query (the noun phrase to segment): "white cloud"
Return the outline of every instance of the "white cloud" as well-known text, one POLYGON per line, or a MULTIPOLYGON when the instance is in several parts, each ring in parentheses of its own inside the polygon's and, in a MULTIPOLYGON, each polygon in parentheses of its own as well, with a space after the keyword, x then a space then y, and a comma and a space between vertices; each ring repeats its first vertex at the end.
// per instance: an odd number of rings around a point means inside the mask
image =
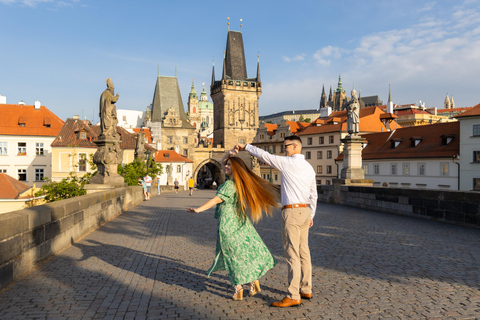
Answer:
POLYGON ((299 54, 294 57, 292 58, 286 56, 282 56, 283 61, 287 62, 298 61, 304 61, 305 59, 306 54, 299 54))
POLYGON ((421 12, 430 11, 434 9, 436 3, 434 2, 428 2, 430 3, 426 3, 423 8, 419 9, 418 12, 421 12))
POLYGON ((291 62, 291 59, 289 57, 283 56, 282 57, 283 61, 287 62, 291 62))
POLYGON ((320 65, 325 66, 327 66, 331 64, 331 59, 327 59, 330 58, 340 59, 342 54, 341 55, 342 49, 332 46, 328 46, 316 51, 313 55, 314 60, 320 65))

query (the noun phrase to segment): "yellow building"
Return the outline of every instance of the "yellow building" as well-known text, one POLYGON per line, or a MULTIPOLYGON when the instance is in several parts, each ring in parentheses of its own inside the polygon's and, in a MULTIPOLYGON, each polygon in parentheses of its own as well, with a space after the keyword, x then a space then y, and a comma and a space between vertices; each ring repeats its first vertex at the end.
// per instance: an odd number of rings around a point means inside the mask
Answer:
MULTIPOLYGON (((97 149, 97 145, 93 142, 98 138, 101 128, 97 125, 92 125, 86 120, 80 120, 77 115, 73 118, 67 119, 64 125, 51 145, 52 149, 52 181, 60 181, 69 176, 71 172, 79 178, 88 172, 92 173, 96 170, 89 163, 97 149)), ((123 151, 123 164, 127 164, 131 162, 135 159, 136 135, 128 132, 121 127, 117 127, 117 132, 120 136, 121 142, 120 146, 123 151)), ((145 149, 155 150, 146 144, 145 149)))
POLYGON ((0 214, 13 211, 19 210, 30 207, 38 205, 45 203, 44 198, 46 196, 39 197, 35 197, 35 193, 38 189, 34 187, 31 187, 27 184, 23 182, 17 180, 4 173, 0 173, 0 214))

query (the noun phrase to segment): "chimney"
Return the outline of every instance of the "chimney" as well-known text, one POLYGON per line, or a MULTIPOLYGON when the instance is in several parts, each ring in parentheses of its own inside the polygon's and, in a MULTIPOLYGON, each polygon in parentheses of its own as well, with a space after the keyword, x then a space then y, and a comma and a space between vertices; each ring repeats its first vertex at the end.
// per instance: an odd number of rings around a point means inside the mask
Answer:
POLYGON ((22 100, 17 104, 21 105, 25 105, 25 102, 22 100))
POLYGON ((6 104, 6 96, 4 96, 0 95, 0 104, 6 104))
POLYGON ((79 115, 73 115, 73 119, 77 120, 78 118, 79 120, 79 115))
POLYGON ((41 104, 39 100, 36 100, 34 106, 35 106, 35 110, 39 110, 41 106, 41 104))

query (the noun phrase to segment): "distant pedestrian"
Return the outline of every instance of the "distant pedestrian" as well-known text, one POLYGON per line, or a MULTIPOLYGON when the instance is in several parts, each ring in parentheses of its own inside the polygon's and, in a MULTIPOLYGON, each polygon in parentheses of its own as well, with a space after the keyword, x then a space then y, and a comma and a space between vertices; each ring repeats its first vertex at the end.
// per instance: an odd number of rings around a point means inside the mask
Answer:
POLYGON ((143 190, 144 197, 144 201, 148 200, 147 199, 146 186, 146 184, 139 176, 138 180, 138 184, 142 186, 143 190))
POLYGON ((160 195, 161 191, 160 193, 160 176, 157 176, 155 182, 156 182, 157 190, 158 195, 160 195))
POLYGON ((188 180, 189 192, 189 196, 192 196, 193 195, 193 191, 195 184, 193 178, 191 178, 188 180))
POLYGON ((146 189, 147 199, 145 200, 150 200, 150 193, 152 181, 152 178, 147 174, 146 173, 145 176, 144 181, 146 185, 146 189))
POLYGON ((178 182, 177 178, 175 178, 174 185, 175 194, 176 193, 178 193, 179 187, 179 180, 178 182))

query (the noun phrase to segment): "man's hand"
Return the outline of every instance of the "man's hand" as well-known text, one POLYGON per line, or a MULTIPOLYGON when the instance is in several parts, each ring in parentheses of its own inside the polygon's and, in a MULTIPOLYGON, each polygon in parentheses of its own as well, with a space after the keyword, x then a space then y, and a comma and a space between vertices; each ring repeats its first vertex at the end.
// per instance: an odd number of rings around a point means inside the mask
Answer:
POLYGON ((309 228, 313 226, 313 219, 311 219, 309 226, 309 228))
POLYGON ((198 213, 197 209, 188 207, 186 209, 187 212, 194 213, 198 213))
POLYGON ((245 146, 247 145, 243 144, 238 144, 235 146, 235 150, 236 149, 239 151, 243 151, 245 150, 245 146))

